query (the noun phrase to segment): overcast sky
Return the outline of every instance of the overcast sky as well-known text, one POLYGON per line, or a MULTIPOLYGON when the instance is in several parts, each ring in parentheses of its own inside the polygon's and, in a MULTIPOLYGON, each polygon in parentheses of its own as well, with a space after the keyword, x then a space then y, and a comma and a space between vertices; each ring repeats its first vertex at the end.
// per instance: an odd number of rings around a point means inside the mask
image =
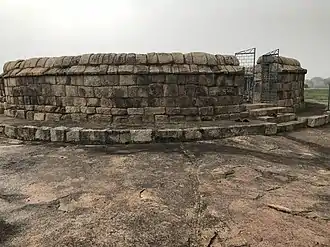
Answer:
POLYGON ((86 53, 134 52, 136 53, 181 51, 179 52, 201 51, 222 54, 233 54, 239 50, 256 47, 259 55, 279 47, 281 55, 297 58, 308 71, 308 78, 315 76, 330 77, 330 0, 324 0, 27 0, 0 0, 0 65, 9 60, 41 56, 76 55, 86 53))

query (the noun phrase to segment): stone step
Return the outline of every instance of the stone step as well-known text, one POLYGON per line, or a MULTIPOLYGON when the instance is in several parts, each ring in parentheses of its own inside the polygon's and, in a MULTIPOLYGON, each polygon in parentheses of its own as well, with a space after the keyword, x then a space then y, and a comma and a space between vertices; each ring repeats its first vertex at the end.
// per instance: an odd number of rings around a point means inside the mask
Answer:
POLYGON ((277 124, 277 131, 278 133, 283 132, 288 132, 302 128, 308 127, 307 126, 307 121, 305 120, 294 120, 296 121, 291 121, 277 124))
POLYGON ((250 116, 254 117, 267 116, 271 116, 272 114, 287 113, 293 112, 292 108, 282 107, 274 106, 276 107, 270 107, 255 109, 249 110, 250 116))
POLYGON ((247 110, 249 111, 250 110, 264 108, 277 106, 275 104, 267 103, 256 103, 254 104, 244 104, 244 105, 246 109, 247 110))
POLYGON ((302 121, 307 121, 307 126, 312 128, 317 127, 319 127, 325 125, 329 123, 329 114, 325 114, 321 115, 307 117, 304 117, 298 118, 302 121))
POLYGON ((280 123, 292 121, 296 120, 296 118, 297 118, 295 113, 286 113, 282 114, 277 114, 277 116, 263 116, 256 118, 259 120, 269 122, 276 123, 280 123))

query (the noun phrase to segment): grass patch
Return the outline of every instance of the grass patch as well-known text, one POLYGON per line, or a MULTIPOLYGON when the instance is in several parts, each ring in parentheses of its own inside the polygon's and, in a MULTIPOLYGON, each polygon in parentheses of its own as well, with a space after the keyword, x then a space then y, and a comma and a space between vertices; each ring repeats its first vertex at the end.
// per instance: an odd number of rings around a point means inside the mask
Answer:
POLYGON ((316 102, 318 102, 323 104, 327 104, 328 100, 328 88, 317 89, 311 88, 306 89, 305 87, 304 93, 305 101, 316 102))

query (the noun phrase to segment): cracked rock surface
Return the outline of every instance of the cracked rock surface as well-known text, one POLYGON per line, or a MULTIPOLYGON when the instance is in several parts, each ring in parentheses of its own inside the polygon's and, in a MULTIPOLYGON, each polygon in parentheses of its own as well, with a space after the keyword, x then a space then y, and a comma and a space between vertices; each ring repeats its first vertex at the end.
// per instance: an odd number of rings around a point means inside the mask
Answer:
POLYGON ((214 141, 176 144, 145 144, 110 146, 82 146, 23 142, 0 137, 0 246, 6 247, 17 246, 58 246, 187 246, 239 247, 248 246, 264 247, 271 246, 330 246, 330 127, 315 129, 306 129, 283 136, 243 136, 214 141))

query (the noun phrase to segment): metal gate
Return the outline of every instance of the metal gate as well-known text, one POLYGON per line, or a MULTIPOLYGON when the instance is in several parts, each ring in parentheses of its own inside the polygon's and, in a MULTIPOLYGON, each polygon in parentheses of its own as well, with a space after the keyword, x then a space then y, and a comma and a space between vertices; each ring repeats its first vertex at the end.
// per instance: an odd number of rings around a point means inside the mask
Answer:
POLYGON ((245 82, 244 87, 244 102, 248 103, 252 103, 253 99, 254 90, 255 82, 254 84, 255 78, 255 72, 256 52, 256 48, 253 48, 245 50, 235 53, 235 55, 239 61, 241 66, 245 68, 245 73, 244 78, 245 82))
POLYGON ((264 102, 276 102, 277 100, 277 85, 279 77, 278 74, 278 67, 279 49, 276 49, 263 55, 261 58, 261 76, 262 84, 261 101, 264 102))

